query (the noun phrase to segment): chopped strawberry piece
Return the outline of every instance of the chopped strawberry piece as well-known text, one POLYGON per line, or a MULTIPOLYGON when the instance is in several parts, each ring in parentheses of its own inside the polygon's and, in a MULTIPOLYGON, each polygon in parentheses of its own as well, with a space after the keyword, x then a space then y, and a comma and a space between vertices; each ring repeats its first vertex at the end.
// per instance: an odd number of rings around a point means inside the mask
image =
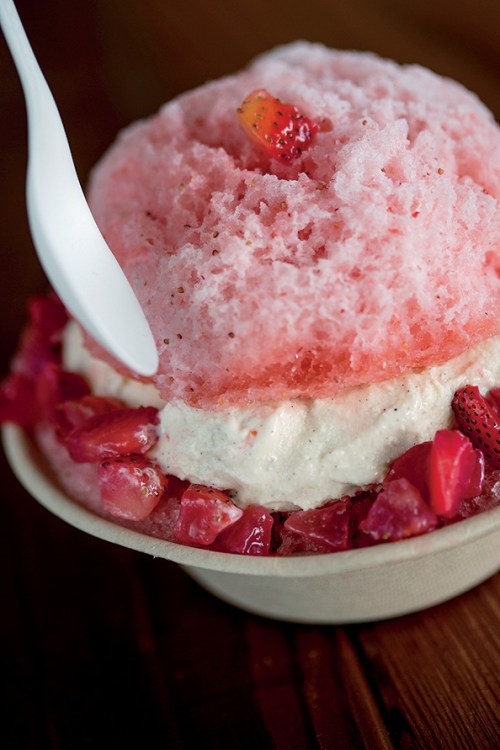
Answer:
POLYGON ((255 143, 264 148, 271 157, 283 160, 291 160, 296 158, 311 145, 313 135, 319 128, 313 121, 301 113, 294 105, 283 103, 264 89, 258 89, 250 93, 237 110, 239 119, 245 131, 255 143))
POLYGON ((102 462, 98 468, 98 478, 104 510, 117 518, 136 521, 144 520, 149 515, 159 502, 167 487, 167 481, 165 476, 158 467, 141 456, 132 456, 102 462))
POLYGON ((40 417, 40 411, 33 383, 31 379, 21 374, 15 373, 7 376, 0 385, 0 422, 11 422, 20 426, 28 428, 32 427, 36 424, 40 417))
POLYGON ((53 418, 56 412, 58 405, 70 399, 77 399, 83 396, 90 394, 90 389, 86 380, 81 376, 75 373, 67 372, 62 370, 60 365, 53 362, 46 365, 40 374, 36 381, 35 386, 36 397, 40 407, 41 413, 48 418, 53 418))
POLYGON ((201 485, 191 484, 181 497, 181 506, 178 520, 175 530, 175 539, 181 543, 205 546, 211 545, 223 530, 240 519, 243 514, 242 510, 236 506, 226 494, 218 490, 201 485))
POLYGON ((144 454, 158 441, 158 435, 155 425, 159 422, 157 409, 150 407, 140 407, 136 409, 122 408, 92 416, 80 427, 72 431, 64 437, 64 443, 74 461, 81 462, 98 462, 133 454, 144 454))
MULTIPOLYGON (((303 511, 296 511, 290 514, 284 525, 284 529, 296 536, 300 537, 305 545, 303 551, 328 552, 349 549, 349 527, 350 517, 349 513, 350 505, 349 501, 338 501, 320 508, 303 511)), ((296 544, 295 552, 299 551, 296 544)), ((284 532, 284 542, 286 537, 284 532)))
POLYGON ((382 492, 378 495, 365 520, 358 527, 376 541, 395 541, 424 533, 434 528, 438 522, 436 515, 430 510, 418 491, 407 479, 401 478, 387 484, 382 492))
POLYGON ((443 517, 451 517, 455 515, 463 499, 470 496, 472 482, 481 484, 481 462, 469 439, 459 432, 454 430, 440 430, 436 434, 432 444, 429 460, 429 473, 430 505, 436 514, 443 517))
POLYGON ((496 468, 500 468, 500 422, 496 416, 497 409, 483 397, 476 386, 468 385, 456 391, 452 401, 452 407, 458 427, 470 440, 475 447, 484 453, 487 462, 496 468))
POLYGON ((38 297, 31 300, 28 305, 29 320, 23 332, 18 350, 12 362, 12 368, 13 372, 19 373, 31 378, 35 379, 48 363, 60 361, 61 333, 68 318, 66 311, 59 300, 55 297, 38 297))
POLYGON ((54 420, 59 437, 63 439, 72 431, 83 427, 91 417, 108 413, 126 408, 122 401, 112 398, 108 398, 96 396, 89 394, 76 399, 69 399, 59 404, 54 415, 54 420))
POLYGON ((220 533, 215 542, 214 548, 221 551, 252 555, 269 555, 272 534, 273 518, 269 512, 262 506, 255 505, 245 509, 241 518, 220 533))
POLYGON ((429 459, 432 448, 432 441, 428 441, 416 445, 412 447, 394 461, 383 483, 384 486, 396 479, 406 478, 420 493, 424 500, 429 501, 429 495, 428 477, 429 471, 429 459))
POLYGON ((361 523, 367 516, 377 496, 377 490, 374 489, 366 492, 362 492, 350 498, 351 502, 350 513, 350 528, 351 546, 357 548, 370 546, 372 542, 369 536, 361 531, 359 527, 361 523))

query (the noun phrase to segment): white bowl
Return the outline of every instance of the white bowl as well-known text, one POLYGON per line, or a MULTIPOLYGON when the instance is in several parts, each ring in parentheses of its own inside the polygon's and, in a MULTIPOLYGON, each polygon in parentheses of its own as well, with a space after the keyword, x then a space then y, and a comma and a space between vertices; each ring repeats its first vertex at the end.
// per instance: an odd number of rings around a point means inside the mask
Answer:
POLYGON ((154 538, 120 526, 100 517, 78 504, 63 492, 36 446, 23 431, 11 424, 2 429, 4 446, 10 465, 21 483, 41 504, 68 523, 99 538, 178 563, 201 585, 220 598, 247 611, 274 618, 296 622, 341 624, 382 619, 423 609, 451 598, 471 588, 495 573, 500 568, 500 507, 420 537, 363 549, 327 554, 286 557, 252 557, 197 549, 154 538))

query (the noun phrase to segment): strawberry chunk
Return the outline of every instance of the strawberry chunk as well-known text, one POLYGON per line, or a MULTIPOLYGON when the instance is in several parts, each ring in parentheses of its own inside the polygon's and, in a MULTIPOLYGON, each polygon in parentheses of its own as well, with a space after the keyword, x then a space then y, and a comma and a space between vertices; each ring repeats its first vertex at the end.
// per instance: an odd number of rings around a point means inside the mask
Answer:
POLYGON ((374 541, 395 541, 424 533, 434 528, 438 522, 436 515, 431 511, 416 488, 407 479, 401 478, 387 484, 382 492, 378 495, 365 520, 360 523, 359 529, 368 534, 374 541))
POLYGON ((497 416, 497 408, 483 397, 476 386, 468 385, 456 391, 452 401, 452 407, 458 427, 471 441, 474 447, 482 451, 487 462, 496 468, 500 468, 500 422, 497 416))
POLYGON ((0 422, 10 422, 26 428, 32 427, 36 424, 40 417, 40 411, 32 379, 26 376, 18 373, 14 373, 7 376, 0 385, 0 422))
POLYGON ((218 490, 202 485, 191 484, 183 494, 181 498, 181 504, 179 516, 174 532, 176 540, 182 543, 206 546, 211 545, 222 531, 240 519, 243 514, 242 510, 236 506, 226 494, 218 490))
MULTIPOLYGON (((350 503, 346 501, 338 501, 317 509, 302 511, 296 511, 290 514, 284 524, 286 532, 292 532, 292 536, 288 541, 294 548, 294 552, 330 552, 344 550, 349 548, 350 503)), ((285 543, 287 536, 284 530, 283 537, 285 543)), ((285 550, 280 549, 280 554, 285 550)))
POLYGON ((461 433, 453 430, 440 430, 435 435, 429 457, 429 474, 430 504, 435 513, 443 517, 453 517, 457 512, 463 499, 480 494, 484 473, 484 463, 478 451, 474 450, 470 440, 461 433))
POLYGON ((135 409, 122 408, 92 416, 80 427, 75 429, 67 434, 64 441, 70 455, 75 462, 100 462, 105 460, 133 454, 144 454, 158 441, 158 435, 155 425, 159 422, 157 409, 150 407, 140 407, 135 409))
POLYGON ((68 318, 66 311, 61 302, 54 296, 33 298, 28 305, 29 320, 23 332, 18 350, 12 362, 12 371, 35 379, 49 362, 58 362, 60 358, 61 340, 61 332, 68 318))
POLYGON ((428 481, 429 469, 429 460, 433 444, 431 440, 413 446, 403 454, 395 460, 383 483, 384 486, 396 479, 406 478, 420 493, 424 500, 429 501, 429 485, 428 481))
POLYGON ((101 463, 98 468, 98 478, 104 510, 117 518, 136 521, 144 520, 149 515, 159 502, 167 487, 167 481, 165 476, 156 465, 141 456, 131 456, 101 463))
POLYGON ((78 374, 64 371, 59 364, 53 362, 47 364, 37 379, 35 385, 36 397, 42 414, 48 418, 54 418, 59 404, 71 399, 77 399, 83 396, 90 394, 90 389, 86 380, 78 374))
POLYGON ((76 399, 69 399, 63 402, 58 405, 54 415, 54 420, 57 432, 59 437, 64 440, 71 431, 81 428, 86 424, 91 417, 104 414, 126 408, 122 401, 112 398, 108 398, 96 396, 89 394, 76 399))
POLYGON ((301 113, 295 105, 283 103, 264 89, 258 89, 251 92, 245 99, 237 110, 239 119, 245 131, 251 139, 268 153, 270 157, 286 161, 295 159, 301 155, 311 144, 314 133, 320 128, 313 121, 301 113))
POLYGON ((214 548, 221 551, 252 555, 265 555, 269 554, 271 542, 273 522, 273 516, 262 506, 255 505, 245 509, 240 519, 222 531, 215 541, 214 548))

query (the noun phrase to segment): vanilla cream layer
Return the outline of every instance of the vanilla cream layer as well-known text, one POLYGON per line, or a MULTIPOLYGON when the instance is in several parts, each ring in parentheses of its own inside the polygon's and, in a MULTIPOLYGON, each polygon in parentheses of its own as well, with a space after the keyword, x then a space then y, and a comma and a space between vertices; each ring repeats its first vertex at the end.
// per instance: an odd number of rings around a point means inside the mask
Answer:
POLYGON ((500 383, 500 336, 489 339, 442 365, 420 369, 381 383, 355 388, 328 399, 298 399, 249 407, 210 411, 201 410, 179 402, 164 404, 155 387, 124 377, 107 364, 92 357, 84 346, 80 328, 71 322, 65 332, 63 362, 67 369, 80 373, 89 380, 93 392, 98 395, 119 398, 131 406, 150 405, 160 409, 159 441, 149 454, 166 472, 191 481, 230 490, 236 503, 242 507, 258 503, 273 510, 317 507, 327 500, 340 497, 382 480, 391 461, 415 444, 432 439, 436 430, 448 427, 453 423, 450 405, 455 390, 468 383, 477 385, 484 393, 500 383))

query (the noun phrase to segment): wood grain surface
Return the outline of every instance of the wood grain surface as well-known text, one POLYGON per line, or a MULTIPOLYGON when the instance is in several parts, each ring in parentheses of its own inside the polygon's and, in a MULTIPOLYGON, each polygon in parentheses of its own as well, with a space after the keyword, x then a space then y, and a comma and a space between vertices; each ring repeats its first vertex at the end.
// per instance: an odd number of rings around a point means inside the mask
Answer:
MULTIPOLYGON (((384 622, 348 627, 308 627, 269 621, 236 610, 205 593, 177 567, 88 537, 48 514, 21 489, 1 457, 0 629, 2 746, 9 748, 166 748, 316 750, 414 748, 481 749, 500 747, 499 699, 500 581, 499 575, 457 599, 426 611, 384 622)), ((177 93, 242 67, 252 56, 272 46, 301 37, 343 48, 369 49, 402 62, 417 62, 464 82, 500 117, 500 3, 496 0, 332 0, 254 0, 250 3, 194 0, 19 0, 18 8, 62 113, 82 181, 121 127, 152 112, 177 93)), ((46 283, 31 246, 24 208, 26 141, 24 105, 19 84, 5 44, 0 39, 0 237, 2 248, 0 339, 3 374, 14 349, 27 297, 44 289, 46 283)))

